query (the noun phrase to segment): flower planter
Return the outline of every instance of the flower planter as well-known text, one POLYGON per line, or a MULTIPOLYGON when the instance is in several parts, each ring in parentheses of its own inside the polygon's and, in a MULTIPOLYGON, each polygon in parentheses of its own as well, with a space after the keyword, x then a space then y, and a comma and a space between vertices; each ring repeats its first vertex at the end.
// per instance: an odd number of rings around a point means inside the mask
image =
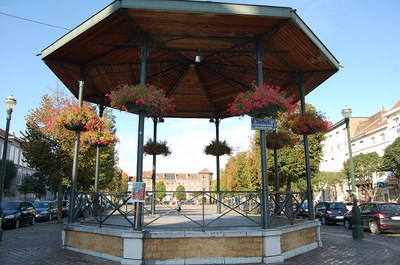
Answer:
POLYGON ((68 129, 66 130, 75 131, 87 131, 87 130, 84 123, 80 123, 76 124, 72 123, 66 123, 65 125, 64 123, 64 128, 68 129))
POLYGON ((174 111, 175 109, 174 99, 166 97, 165 91, 153 85, 147 84, 145 85, 139 84, 135 85, 127 85, 119 86, 108 94, 105 95, 110 99, 110 103, 111 107, 124 111, 131 113, 137 114, 144 113, 147 117, 151 116, 158 117, 164 117, 170 112, 174 111))
POLYGON ((275 117, 276 117, 278 110, 278 106, 274 104, 270 103, 267 107, 262 108, 253 110, 249 113, 247 115, 254 118, 275 117))
POLYGON ((148 140, 144 146, 143 145, 143 150, 145 154, 150 155, 158 155, 169 156, 171 153, 166 141, 163 141, 155 142, 150 139, 148 139, 148 140))
POLYGON ((289 132, 283 131, 275 131, 271 132, 267 132, 265 137, 266 141, 266 147, 269 149, 281 149, 286 146, 291 147, 295 145, 296 141, 296 140, 289 132))
POLYGON ((286 94, 282 92, 279 86, 264 85, 258 86, 253 82, 252 85, 252 89, 242 92, 235 96, 234 101, 228 105, 227 112, 233 116, 238 115, 248 115, 255 118, 276 117, 278 112, 289 112, 293 111, 296 107, 296 105, 291 98, 286 96, 286 94))
POLYGON ((154 108, 152 108, 146 105, 139 105, 134 102, 130 102, 128 101, 125 105, 126 108, 129 113, 138 114, 143 113, 147 116, 149 116, 153 115, 156 111, 156 109, 154 108))
POLYGON ((208 155, 217 156, 230 155, 232 152, 232 148, 228 145, 226 141, 222 141, 217 142, 216 140, 212 140, 210 144, 206 146, 205 145, 204 153, 208 155))
POLYGON ((309 135, 314 134, 318 131, 314 128, 304 128, 292 127, 291 129, 293 133, 300 135, 306 134, 309 135))

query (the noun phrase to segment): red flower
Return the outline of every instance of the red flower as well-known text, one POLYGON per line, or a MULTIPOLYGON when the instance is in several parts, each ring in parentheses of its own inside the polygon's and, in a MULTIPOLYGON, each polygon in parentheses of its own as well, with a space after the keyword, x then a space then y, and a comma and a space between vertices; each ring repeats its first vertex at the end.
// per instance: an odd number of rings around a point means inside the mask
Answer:
POLYGON ((253 89, 248 91, 239 93, 235 98, 233 103, 229 103, 227 111, 232 115, 243 115, 252 113, 260 111, 271 106, 272 105, 277 107, 277 111, 284 112, 289 112, 293 111, 296 107, 291 98, 287 97, 281 90, 279 86, 268 85, 256 86, 255 81, 253 81, 252 85, 253 89))
POLYGON ((175 110, 176 106, 173 98, 167 98, 164 91, 160 89, 153 85, 148 84, 144 85, 139 84, 137 85, 127 85, 119 86, 114 90, 110 92, 111 93, 106 96, 110 99, 110 103, 112 107, 119 109, 123 111, 127 111, 137 113, 136 109, 137 110, 143 110, 147 116, 164 117, 166 114, 175 110))

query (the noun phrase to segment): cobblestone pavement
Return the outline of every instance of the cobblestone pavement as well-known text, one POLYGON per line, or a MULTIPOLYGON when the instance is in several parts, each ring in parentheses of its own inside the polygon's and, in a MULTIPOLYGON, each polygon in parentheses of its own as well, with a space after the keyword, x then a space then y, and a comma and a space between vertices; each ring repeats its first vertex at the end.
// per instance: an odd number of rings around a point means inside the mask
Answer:
MULTIPOLYGON (((323 247, 288 259, 282 263, 276 263, 282 265, 316 265, 327 264, 331 265, 340 264, 351 264, 364 265, 381 264, 390 265, 400 264, 400 235, 375 236, 365 232, 365 239, 358 241, 353 240, 351 236, 351 231, 339 226, 321 226, 321 235, 323 247)), ((63 249, 61 245, 61 227, 55 222, 46 222, 42 223, 37 223, 33 226, 22 227, 19 229, 3 230, 3 240, 0 244, 0 264, 38 264, 42 265, 53 264, 72 264, 76 265, 85 264, 119 264, 119 263, 63 249)))

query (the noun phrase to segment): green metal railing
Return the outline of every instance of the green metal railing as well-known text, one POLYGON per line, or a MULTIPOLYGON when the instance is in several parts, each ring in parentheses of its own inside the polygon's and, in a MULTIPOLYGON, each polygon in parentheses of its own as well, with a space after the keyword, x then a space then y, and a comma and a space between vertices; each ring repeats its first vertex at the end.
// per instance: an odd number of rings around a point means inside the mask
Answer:
MULTIPOLYGON (((198 229, 203 231, 217 228, 252 227, 262 227, 262 220, 261 193, 257 191, 188 191, 182 192, 170 191, 156 192, 148 191, 146 195, 145 201, 140 203, 138 210, 140 214, 136 214, 134 205, 131 201, 130 193, 95 192, 75 193, 75 209, 71 212, 74 222, 79 222, 100 227, 106 226, 115 227, 135 228, 135 218, 141 216, 143 229, 198 229), (171 201, 159 200, 152 206, 152 200, 160 193, 168 194, 170 198, 175 198, 178 193, 185 193, 186 199, 180 202, 182 209, 179 213, 176 209, 176 200, 171 201)), ((302 205, 306 199, 306 192, 298 192, 274 193, 270 192, 269 199, 270 224, 286 219, 292 225, 296 219, 304 218, 304 213, 298 205, 302 205)))

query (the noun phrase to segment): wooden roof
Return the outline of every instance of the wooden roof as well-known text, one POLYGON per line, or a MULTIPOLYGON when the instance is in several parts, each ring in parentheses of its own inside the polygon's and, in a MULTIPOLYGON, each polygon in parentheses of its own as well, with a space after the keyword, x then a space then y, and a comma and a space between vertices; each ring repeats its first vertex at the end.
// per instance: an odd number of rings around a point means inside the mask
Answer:
POLYGON ((115 1, 42 51, 41 58, 74 95, 78 97, 79 88, 78 83, 82 72, 86 73, 83 100, 109 106, 109 101, 105 98, 105 94, 120 84, 134 84, 140 81, 142 34, 149 35, 149 54, 147 68, 147 82, 156 84, 167 92, 168 97, 175 98, 177 109, 168 117, 221 118, 230 116, 226 113, 227 106, 239 92, 249 90, 251 81, 257 79, 255 55, 255 42, 261 39, 263 47, 262 63, 264 83, 274 85, 280 85, 285 92, 299 99, 299 73, 304 74, 306 95, 339 70, 339 63, 301 19, 292 8, 196 1, 136 0, 115 1), (196 55, 201 55, 203 60, 199 63, 195 62, 196 55))

